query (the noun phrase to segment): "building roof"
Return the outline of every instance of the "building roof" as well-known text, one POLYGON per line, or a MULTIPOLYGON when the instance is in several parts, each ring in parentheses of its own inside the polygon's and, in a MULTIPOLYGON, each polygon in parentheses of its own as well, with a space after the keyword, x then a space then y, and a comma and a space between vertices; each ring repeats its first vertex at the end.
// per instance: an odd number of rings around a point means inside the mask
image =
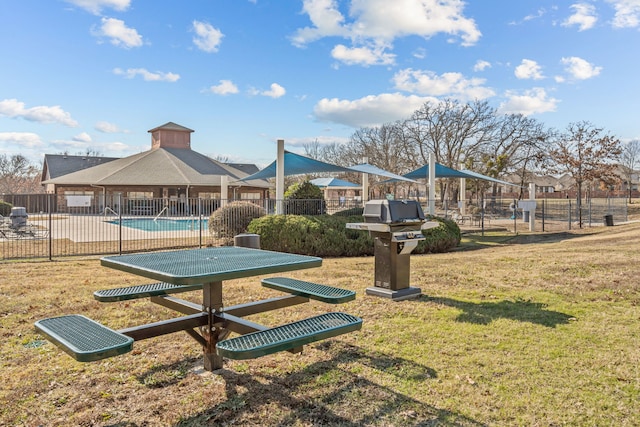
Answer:
MULTIPOLYGON (((221 182, 221 176, 226 174, 230 177, 229 181, 234 181, 249 175, 240 170, 212 159, 190 149, 172 148, 157 148, 124 158, 116 159, 96 166, 46 180, 42 184, 71 185, 123 186, 129 185, 144 186, 219 186, 221 182)), ((253 180, 245 183, 245 185, 256 187, 269 188, 267 181, 253 180)))
POLYGON ((244 163, 229 163, 225 162, 224 164, 239 170, 246 173, 247 175, 252 174, 253 174, 259 171, 259 170, 258 166, 254 164, 244 163))
POLYGON ((187 132, 191 133, 196 131, 177 124, 173 122, 167 122, 167 123, 152 129, 147 132, 151 133, 160 130, 169 130, 183 132, 187 132))
POLYGON ((43 165, 42 180, 43 181, 55 178, 74 172, 110 162, 120 158, 114 157, 108 157, 86 156, 59 154, 45 154, 44 162, 43 165))

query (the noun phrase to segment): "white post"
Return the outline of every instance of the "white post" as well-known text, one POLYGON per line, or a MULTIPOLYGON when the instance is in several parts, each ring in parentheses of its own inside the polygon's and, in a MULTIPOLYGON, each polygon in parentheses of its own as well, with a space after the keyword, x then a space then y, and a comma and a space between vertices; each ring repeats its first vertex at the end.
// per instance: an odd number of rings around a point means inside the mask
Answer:
POLYGON ((228 175, 222 175, 221 178, 221 206, 225 206, 228 200, 228 183, 229 179, 228 175))
POLYGON ((428 157, 429 163, 428 179, 429 191, 428 195, 429 199, 429 214, 434 217, 435 214, 435 188, 436 190, 435 181, 435 171, 436 167, 435 154, 430 152, 428 157))
POLYGON ((278 138, 277 143, 276 173, 276 214, 283 214, 284 212, 283 206, 284 192, 284 140, 278 138))
POLYGON ((535 232, 535 223, 536 201, 535 203, 536 195, 536 187, 535 183, 530 183, 529 186, 529 198, 532 202, 532 206, 530 211, 529 214, 529 231, 533 232, 534 230, 535 232))
MULTIPOLYGON (((363 207, 369 199, 369 181, 368 174, 366 173, 362 173, 362 203, 363 207)), ((368 158, 364 156, 363 161, 364 164, 368 163, 368 158)))
MULTIPOLYGON (((460 212, 461 216, 466 214, 466 178, 460 178, 459 200, 459 204, 460 212)), ((460 170, 464 169, 464 165, 460 163, 460 170)))

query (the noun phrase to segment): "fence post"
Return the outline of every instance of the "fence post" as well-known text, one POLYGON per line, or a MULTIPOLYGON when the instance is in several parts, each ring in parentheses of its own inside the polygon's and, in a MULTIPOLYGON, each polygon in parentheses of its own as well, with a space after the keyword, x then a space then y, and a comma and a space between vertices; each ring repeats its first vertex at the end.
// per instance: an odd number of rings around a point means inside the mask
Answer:
POLYGON ((52 217, 51 199, 54 195, 50 194, 47 198, 48 223, 48 227, 49 231, 48 236, 48 257, 49 261, 52 261, 53 242, 52 235, 53 234, 52 229, 53 222, 52 217))
POLYGON ((542 230, 544 233, 545 229, 545 209, 546 199, 543 199, 542 202, 542 230))
POLYGON ((118 194, 118 204, 119 208, 118 211, 118 215, 119 221, 118 219, 119 227, 119 255, 122 255, 122 212, 123 210, 122 205, 122 194, 118 194))
POLYGON ((203 228, 202 204, 202 198, 198 197, 198 207, 199 227, 199 248, 202 248, 203 228))
POLYGON ((512 216, 514 220, 514 234, 517 234, 517 200, 515 199, 513 199, 513 212, 512 210, 513 215, 512 216))
POLYGON ((568 203, 569 201, 568 219, 568 229, 571 230, 572 214, 571 198, 570 200, 569 198, 568 203))

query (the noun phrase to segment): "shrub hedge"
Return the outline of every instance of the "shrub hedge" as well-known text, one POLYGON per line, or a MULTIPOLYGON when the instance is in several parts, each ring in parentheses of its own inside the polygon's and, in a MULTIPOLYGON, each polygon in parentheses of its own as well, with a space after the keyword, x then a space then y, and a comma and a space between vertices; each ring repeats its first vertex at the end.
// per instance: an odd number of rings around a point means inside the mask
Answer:
POLYGON ((210 234, 215 238, 224 239, 226 244, 232 244, 234 236, 246 232, 249 224, 253 219, 266 215, 265 209, 253 203, 238 201, 229 203, 213 212, 208 221, 208 226, 210 234))
MULTIPOLYGON (((313 216, 297 215, 271 215, 253 219, 247 228, 248 233, 260 234, 261 248, 269 250, 323 257, 337 257, 373 255, 374 251, 373 240, 366 231, 347 229, 346 223, 363 222, 363 216, 346 216, 324 215, 313 216)), ((419 243, 413 253, 428 253, 445 252, 456 246, 460 241, 460 230, 455 222, 439 218, 432 218, 441 224, 437 227, 423 231, 426 240, 419 243)))
POLYGON ((0 200, 0 215, 5 216, 5 217, 10 215, 13 205, 7 202, 0 200))

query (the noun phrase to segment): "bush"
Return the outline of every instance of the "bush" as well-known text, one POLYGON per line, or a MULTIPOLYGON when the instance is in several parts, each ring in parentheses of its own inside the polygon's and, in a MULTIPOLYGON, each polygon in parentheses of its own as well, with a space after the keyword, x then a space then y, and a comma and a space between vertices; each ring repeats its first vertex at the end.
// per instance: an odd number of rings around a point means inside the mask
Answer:
POLYGON ((0 215, 5 216, 5 217, 10 215, 13 205, 9 203, 4 201, 0 201, 0 215))
MULTIPOLYGON (((271 215, 252 220, 247 229, 248 232, 260 235, 261 247, 268 250, 324 257, 336 257, 373 255, 374 251, 373 238, 365 231, 347 229, 345 224, 363 222, 363 216, 345 216, 325 215, 313 216, 291 215, 271 215)), ((450 250, 460 243, 460 231, 455 222, 439 218, 433 218, 441 224, 433 229, 422 231, 427 240, 420 242, 413 252, 421 254, 443 252, 450 250)))
POLYGON ((233 237, 239 234, 246 232, 249 224, 252 220, 264 216, 266 213, 262 207, 249 202, 236 201, 227 204, 213 212, 209 219, 208 226, 211 237, 225 239, 225 244, 229 244, 233 241, 233 237))
POLYGON ((369 237, 368 233, 345 228, 348 222, 362 222, 362 217, 338 217, 327 215, 312 216, 294 215, 271 215, 254 220, 249 224, 248 231, 260 235, 262 249, 324 257, 353 256, 369 255, 373 254, 373 240, 369 237))
MULTIPOLYGON (((363 207, 353 207, 355 208, 351 208, 336 212, 332 215, 337 216, 362 216, 363 212, 363 207)), ((362 222, 362 218, 361 220, 357 222, 362 222)))
POLYGON ((296 199, 300 200, 313 199, 323 199, 323 193, 321 189, 307 180, 292 184, 286 191, 284 194, 284 198, 289 200, 296 199))
POLYGON ((284 214, 307 215, 318 215, 326 212, 326 205, 322 190, 317 186, 313 184, 307 180, 293 184, 287 190, 284 195, 284 214))
POLYGON ((429 217, 428 219, 439 222, 439 226, 429 229, 423 231, 423 235, 427 238, 423 241, 419 242, 418 246, 414 249, 413 253, 419 254, 430 253, 439 253, 446 252, 454 248, 460 243, 461 237, 460 229, 459 228, 455 221, 438 217, 429 217))

